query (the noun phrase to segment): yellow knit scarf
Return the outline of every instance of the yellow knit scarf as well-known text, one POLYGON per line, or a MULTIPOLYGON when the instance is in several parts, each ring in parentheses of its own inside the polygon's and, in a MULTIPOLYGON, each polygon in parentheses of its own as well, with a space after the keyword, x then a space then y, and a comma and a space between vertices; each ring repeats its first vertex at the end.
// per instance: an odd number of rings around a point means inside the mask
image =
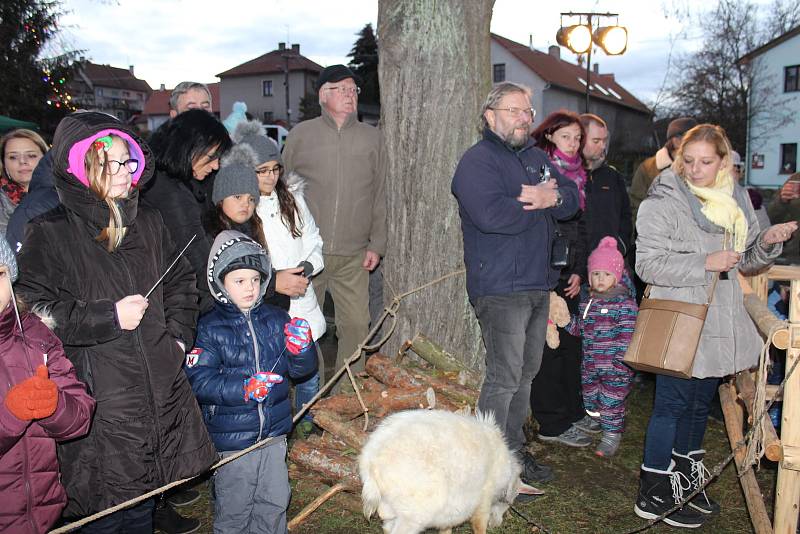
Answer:
POLYGON ((694 195, 699 198, 703 205, 701 212, 713 223, 725 229, 727 233, 733 235, 734 250, 740 253, 745 251, 748 231, 748 223, 744 213, 733 196, 734 184, 732 176, 728 172, 720 171, 713 185, 709 187, 696 187, 686 179, 686 184, 694 195))

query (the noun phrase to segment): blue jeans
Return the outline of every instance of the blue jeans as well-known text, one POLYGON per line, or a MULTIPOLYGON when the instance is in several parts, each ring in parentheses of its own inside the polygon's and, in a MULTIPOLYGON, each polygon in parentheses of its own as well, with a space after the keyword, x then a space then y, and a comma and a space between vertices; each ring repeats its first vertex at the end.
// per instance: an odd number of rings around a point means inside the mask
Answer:
POLYGON ((644 456, 644 466, 652 469, 665 470, 669 468, 672 450, 684 455, 691 451, 701 449, 711 403, 720 380, 719 378, 689 379, 676 378, 664 375, 657 375, 654 405, 647 431, 644 456))
POLYGON ((522 448, 525 442, 523 426, 528 416, 532 382, 541 365, 549 308, 549 291, 529 290, 500 295, 483 296, 475 299, 474 305, 486 349, 486 374, 478 402, 478 409, 484 412, 493 412, 499 428, 503 430, 510 449, 516 451, 522 448))
POLYGON ((81 528, 80 532, 83 534, 152 534, 153 530, 153 516, 155 503, 154 499, 149 499, 137 505, 111 514, 88 524, 81 528))

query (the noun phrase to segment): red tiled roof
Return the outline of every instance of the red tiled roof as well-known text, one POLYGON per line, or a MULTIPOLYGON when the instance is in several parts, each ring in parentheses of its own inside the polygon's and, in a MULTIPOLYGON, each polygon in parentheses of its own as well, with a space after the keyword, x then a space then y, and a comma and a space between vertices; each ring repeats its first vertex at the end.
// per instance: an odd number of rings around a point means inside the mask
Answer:
MULTIPOLYGON (((525 45, 492 33, 492 39, 508 51, 545 81, 555 86, 585 95, 585 85, 586 73, 585 68, 540 51, 534 50, 525 45)), ((592 87, 590 91, 591 97, 621 105, 646 113, 650 112, 649 108, 616 82, 613 74, 597 74, 593 72, 591 78, 592 87), (596 88, 595 84, 603 89, 607 94, 596 88)))
MULTIPOLYGON (((142 115, 169 115, 169 100, 173 89, 159 90, 161 89, 152 92, 145 105, 142 115)), ((219 82, 206 84, 211 94, 212 100, 212 112, 219 113, 220 97, 220 86, 219 82)))
POLYGON ((298 53, 288 48, 284 50, 274 50, 216 75, 220 78, 227 77, 280 73, 284 72, 284 68, 286 61, 282 54, 287 54, 289 57, 289 70, 294 71, 303 70, 317 73, 322 71, 323 67, 298 53))
POLYGON ((141 91, 149 94, 152 90, 148 83, 144 80, 136 78, 128 69, 119 68, 108 65, 95 64, 87 61, 82 61, 79 65, 85 76, 96 86, 137 91, 141 91))

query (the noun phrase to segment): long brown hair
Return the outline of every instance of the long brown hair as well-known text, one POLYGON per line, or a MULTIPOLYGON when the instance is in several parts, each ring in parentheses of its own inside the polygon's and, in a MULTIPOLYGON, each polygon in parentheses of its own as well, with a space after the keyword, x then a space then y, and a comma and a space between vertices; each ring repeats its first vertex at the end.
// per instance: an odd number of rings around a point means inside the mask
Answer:
POLYGON ((237 223, 228 217, 224 212, 222 206, 222 202, 218 202, 212 211, 207 212, 204 218, 204 227, 207 233, 213 237, 215 237, 224 230, 234 230, 241 231, 256 241, 267 251, 267 245, 263 228, 263 222, 255 210, 252 216, 248 220, 241 224, 237 223), (247 231, 242 230, 247 229, 247 231))
POLYGON ((302 232, 298 227, 298 222, 302 225, 302 219, 293 194, 289 191, 288 187, 284 181, 284 170, 281 165, 281 173, 277 181, 274 189, 277 196, 282 220, 293 238, 298 238, 302 236, 302 232))
MULTIPOLYGON (((99 152, 91 146, 85 157, 85 163, 86 175, 90 181, 89 189, 100 199, 104 201, 109 209, 109 223, 95 239, 100 242, 107 241, 107 250, 112 253, 119 247, 126 233, 126 229, 123 225, 122 213, 115 199, 109 198, 108 194, 112 185, 112 177, 109 169, 107 152, 103 150, 99 152)), ((112 142, 118 142, 125 143, 126 147, 130 150, 126 141, 118 136, 111 134, 112 142)))
POLYGON ((11 131, 0 137, 0 175, 10 179, 4 167, 5 151, 7 143, 13 139, 25 139, 29 140, 35 144, 41 152, 42 156, 48 151, 48 147, 46 143, 40 135, 33 131, 28 129, 17 129, 11 131))

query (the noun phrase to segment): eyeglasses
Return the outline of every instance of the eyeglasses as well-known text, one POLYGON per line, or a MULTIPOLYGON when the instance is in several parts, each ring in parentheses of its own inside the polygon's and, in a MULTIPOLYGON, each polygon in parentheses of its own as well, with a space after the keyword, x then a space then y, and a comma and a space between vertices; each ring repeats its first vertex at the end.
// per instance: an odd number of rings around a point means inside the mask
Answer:
POLYGON ((361 87, 338 86, 331 87, 325 88, 325 90, 330 91, 337 91, 343 96, 357 95, 361 93, 361 87))
POLYGON ((257 168, 256 173, 258 175, 268 175, 270 174, 279 175, 283 168, 281 165, 276 165, 275 167, 269 168, 260 169, 259 171, 257 168))
POLYGON ((522 108, 510 107, 508 108, 488 108, 495 111, 505 111, 515 116, 525 115, 532 120, 536 117, 536 110, 532 108, 522 108))
POLYGON ((123 162, 118 161, 114 160, 108 160, 107 165, 110 174, 114 175, 118 174, 122 167, 124 166, 129 173, 132 174, 136 172, 140 162, 136 159, 128 159, 123 162))

